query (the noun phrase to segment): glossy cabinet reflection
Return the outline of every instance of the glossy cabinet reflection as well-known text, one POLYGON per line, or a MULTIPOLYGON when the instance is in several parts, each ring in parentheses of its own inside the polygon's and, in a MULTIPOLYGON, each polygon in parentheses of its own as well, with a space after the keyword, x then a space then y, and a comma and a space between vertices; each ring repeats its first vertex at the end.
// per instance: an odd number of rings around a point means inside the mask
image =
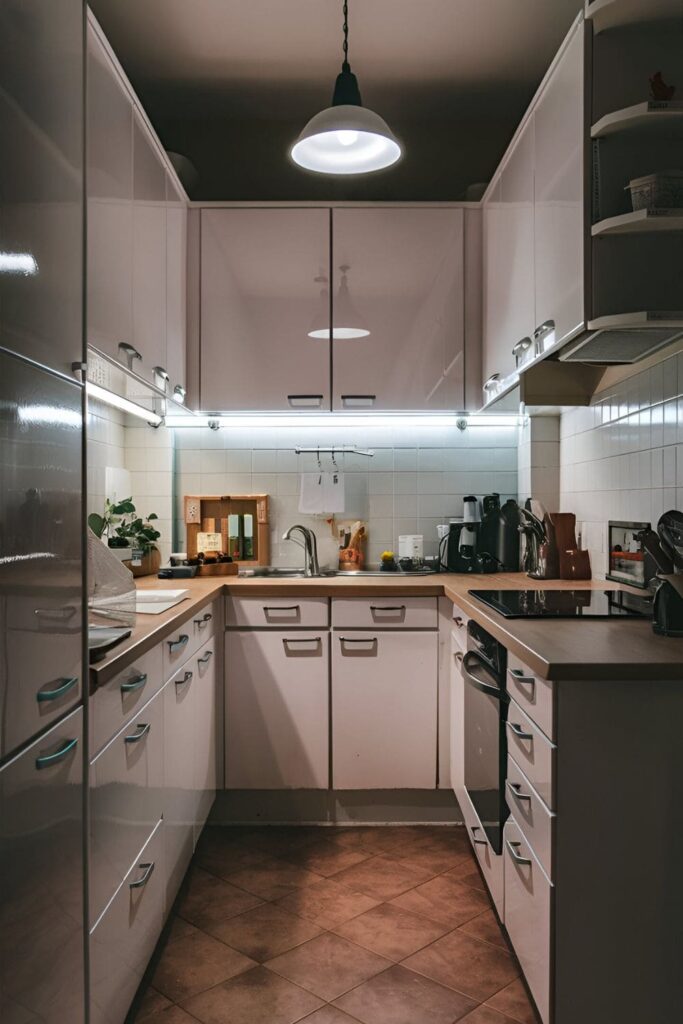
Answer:
POLYGON ((165 368, 166 360, 166 175, 156 149, 138 113, 134 111, 133 130, 133 345, 142 357, 135 370, 149 379, 153 379, 154 366, 165 368))
POLYGON ((329 276, 329 211, 324 209, 241 209, 202 210, 201 219, 201 338, 200 405, 203 411, 310 408, 329 409, 329 339, 308 337, 322 313, 327 312, 329 300, 323 294, 327 286, 314 279, 329 276))
POLYGON ((82 590, 81 524, 82 456, 82 387, 37 368, 16 357, 0 354, 0 651, 0 758, 31 738, 78 702, 81 696, 82 590))
POLYGON ((335 209, 333 213, 333 308, 335 339, 333 343, 333 409, 360 408, 395 410, 456 410, 464 406, 464 292, 463 211, 458 209, 381 208, 335 209), (342 337, 348 330, 360 329, 370 332, 359 339, 342 337))
POLYGON ((0 6, 0 65, 3 79, 0 88, 0 254, 0 345, 47 367, 71 374, 71 364, 83 360, 82 288, 83 210, 83 5, 81 0, 53 0, 49 3, 32 0, 5 0, 0 6))
POLYGON ((5 1024, 82 1024, 84 1019, 83 854, 82 818, 83 798, 82 709, 78 709, 0 770, 0 1020, 5 1024))

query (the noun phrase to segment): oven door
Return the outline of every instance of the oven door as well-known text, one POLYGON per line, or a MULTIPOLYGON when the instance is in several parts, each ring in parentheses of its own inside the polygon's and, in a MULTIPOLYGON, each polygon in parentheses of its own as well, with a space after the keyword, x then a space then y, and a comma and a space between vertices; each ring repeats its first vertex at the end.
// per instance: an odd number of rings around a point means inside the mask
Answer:
POLYGON ((462 672, 464 683, 464 775, 465 787, 493 850, 498 854, 502 854, 502 831, 508 812, 504 792, 507 751, 505 726, 509 701, 507 693, 499 684, 496 676, 475 651, 468 651, 463 658, 462 672))

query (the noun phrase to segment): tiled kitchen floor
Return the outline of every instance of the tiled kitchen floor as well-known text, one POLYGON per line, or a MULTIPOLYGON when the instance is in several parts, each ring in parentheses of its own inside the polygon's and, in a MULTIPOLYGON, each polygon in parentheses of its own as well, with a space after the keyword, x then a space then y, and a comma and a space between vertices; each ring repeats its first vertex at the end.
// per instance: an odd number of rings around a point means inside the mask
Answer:
POLYGON ((498 924, 462 827, 316 828, 312 827, 222 828, 209 826, 204 831, 197 854, 179 895, 171 925, 155 955, 149 986, 128 1021, 143 1024, 355 1024, 538 1024, 519 977, 519 969, 498 924))

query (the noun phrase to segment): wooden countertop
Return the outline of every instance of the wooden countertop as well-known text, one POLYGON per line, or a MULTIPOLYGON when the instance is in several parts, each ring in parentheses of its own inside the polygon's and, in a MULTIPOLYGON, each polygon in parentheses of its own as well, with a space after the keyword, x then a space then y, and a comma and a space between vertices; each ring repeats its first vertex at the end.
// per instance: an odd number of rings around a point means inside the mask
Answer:
POLYGON ((103 685, 134 660, 171 634, 178 624, 223 593, 265 597, 281 596, 376 597, 391 593, 409 596, 445 596, 468 616, 474 618, 540 676, 556 680, 583 679, 621 679, 626 680, 683 679, 683 641, 655 636, 649 622, 628 620, 572 620, 506 619, 467 594, 470 589, 624 589, 608 582, 533 581, 521 573, 474 575, 444 573, 410 578, 404 576, 303 579, 276 579, 221 577, 169 581, 150 577, 137 580, 139 589, 187 588, 190 597, 161 615, 137 614, 131 637, 90 668, 91 690, 103 685))

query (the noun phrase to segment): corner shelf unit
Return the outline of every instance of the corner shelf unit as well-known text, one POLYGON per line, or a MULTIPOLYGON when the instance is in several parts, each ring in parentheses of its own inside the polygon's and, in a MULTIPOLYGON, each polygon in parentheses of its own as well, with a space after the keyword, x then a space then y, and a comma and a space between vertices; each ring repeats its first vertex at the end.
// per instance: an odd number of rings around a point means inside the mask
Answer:
POLYGON ((680 6, 677 0, 644 0, 619 0, 586 0, 584 12, 586 19, 592 21, 594 34, 635 24, 641 24, 673 20, 680 16, 680 6))
POLYGON ((592 125, 590 133, 592 139, 603 138, 617 133, 645 129, 671 129, 675 131, 683 131, 683 102, 646 101, 607 114, 592 125))
POLYGON ((683 208, 681 209, 644 209, 603 219, 593 225, 591 231, 593 237, 612 235, 683 231, 683 208))

